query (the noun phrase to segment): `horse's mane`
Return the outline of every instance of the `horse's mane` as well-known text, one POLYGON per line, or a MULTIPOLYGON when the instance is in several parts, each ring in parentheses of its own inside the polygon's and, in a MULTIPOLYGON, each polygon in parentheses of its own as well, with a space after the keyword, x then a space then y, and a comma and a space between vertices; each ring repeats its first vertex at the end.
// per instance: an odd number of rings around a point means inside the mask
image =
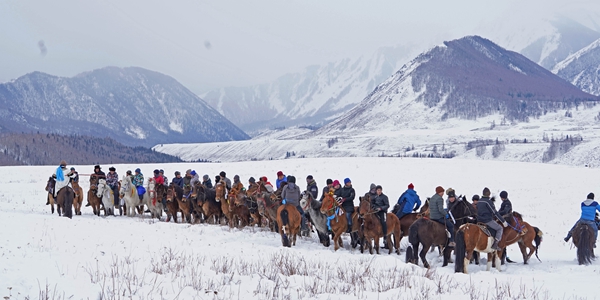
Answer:
POLYGON ((522 215, 519 213, 515 211, 513 211, 513 216, 522 221, 522 215))

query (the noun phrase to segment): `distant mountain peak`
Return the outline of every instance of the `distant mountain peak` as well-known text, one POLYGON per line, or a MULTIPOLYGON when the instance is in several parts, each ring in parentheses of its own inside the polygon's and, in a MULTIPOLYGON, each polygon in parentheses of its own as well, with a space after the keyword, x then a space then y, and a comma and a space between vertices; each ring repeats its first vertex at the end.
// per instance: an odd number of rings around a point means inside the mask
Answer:
POLYGON ((595 95, 600 96, 600 38, 582 49, 571 55, 561 62, 556 65, 552 72, 588 93, 595 95))

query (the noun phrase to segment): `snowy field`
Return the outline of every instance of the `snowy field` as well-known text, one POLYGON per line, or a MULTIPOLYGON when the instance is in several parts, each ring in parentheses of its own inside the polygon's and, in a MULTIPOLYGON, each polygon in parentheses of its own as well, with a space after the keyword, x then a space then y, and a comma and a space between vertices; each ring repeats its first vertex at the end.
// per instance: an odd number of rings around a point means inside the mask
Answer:
MULTIPOLYGON (((469 299, 595 299, 600 262, 587 266, 577 266, 574 248, 561 240, 579 216, 579 204, 591 190, 598 193, 600 170, 558 165, 455 159, 343 158, 321 158, 237 163, 146 165, 140 166, 147 176, 157 167, 164 168, 168 175, 191 168, 202 174, 214 175, 224 169, 231 179, 237 173, 245 183, 250 176, 266 175, 274 183, 277 170, 297 176, 300 182, 311 173, 321 188, 327 178, 340 179, 351 177, 358 195, 366 192, 370 183, 381 184, 393 203, 411 181, 422 199, 433 194, 436 186, 451 187, 470 197, 487 186, 496 194, 503 189, 508 191, 515 210, 523 213, 524 219, 545 232, 539 255, 543 263, 532 258, 530 265, 514 264, 503 266, 502 272, 486 272, 484 266, 470 265, 470 275, 453 273, 453 264, 443 268, 436 252, 428 254, 431 270, 404 263, 404 255, 369 255, 350 248, 346 236, 344 248, 336 252, 321 245, 316 237, 299 239, 295 248, 283 249, 278 235, 260 228, 230 229, 224 226, 165 223, 138 217, 94 217, 90 208, 84 208, 82 216, 76 216, 71 220, 50 214, 50 207, 45 205, 45 182, 55 167, 1 167, 0 187, 0 298, 9 299, 469 299)), ((510 259, 523 262, 517 246, 510 246, 510 259)), ((138 166, 116 165, 119 175, 138 166)), ((87 173, 91 166, 76 166, 80 173, 87 173)), ((83 186, 87 192, 86 178, 82 178, 83 186)))

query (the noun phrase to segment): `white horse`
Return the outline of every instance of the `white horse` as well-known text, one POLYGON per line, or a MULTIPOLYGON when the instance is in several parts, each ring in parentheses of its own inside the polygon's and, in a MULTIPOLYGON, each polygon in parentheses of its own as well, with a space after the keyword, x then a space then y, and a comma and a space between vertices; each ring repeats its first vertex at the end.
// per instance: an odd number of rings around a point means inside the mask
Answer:
POLYGON ((108 215, 113 215, 114 217, 114 197, 112 189, 107 184, 105 179, 100 179, 98 183, 97 197, 102 199, 102 204, 103 202, 105 212, 105 216, 108 215))
POLYGON ((126 205, 127 209, 127 216, 132 217, 136 215, 136 207, 140 204, 140 200, 138 195, 137 190, 133 184, 130 176, 124 176, 121 183, 120 195, 119 195, 121 199, 123 199, 126 205))
POLYGON ((148 178, 148 184, 146 188, 146 193, 144 194, 142 203, 146 205, 149 209, 151 213, 151 218, 161 218, 163 209, 162 198, 163 195, 158 195, 156 190, 157 186, 154 178, 148 178))

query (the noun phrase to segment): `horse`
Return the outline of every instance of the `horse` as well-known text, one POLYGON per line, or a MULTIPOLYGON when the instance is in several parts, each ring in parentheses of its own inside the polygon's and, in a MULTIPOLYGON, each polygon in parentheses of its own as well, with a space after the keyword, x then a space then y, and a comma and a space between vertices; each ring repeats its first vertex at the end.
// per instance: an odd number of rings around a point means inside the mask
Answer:
POLYGON ((224 182, 220 182, 215 185, 215 200, 220 203, 221 207, 221 210, 226 219, 230 225, 230 227, 233 227, 231 221, 232 223, 232 218, 231 213, 229 209, 229 205, 227 197, 227 191, 226 186, 224 182))
POLYGON ((216 200, 216 194, 215 189, 210 189, 200 183, 195 185, 195 190, 197 194, 198 205, 202 207, 202 210, 204 214, 205 221, 209 221, 212 217, 214 224, 219 224, 220 219, 222 214, 221 205, 216 200))
POLYGON ((98 177, 94 176, 90 176, 90 187, 88 193, 88 201, 93 210, 94 215, 100 216, 100 212, 101 208, 100 205, 102 201, 102 195, 98 196, 98 177))
POLYGON ((281 227, 280 233, 282 241, 283 247, 288 247, 295 246, 297 236, 300 232, 301 222, 302 217, 297 208, 290 204, 285 204, 279 206, 277 210, 277 222, 281 227))
POLYGON ((163 205, 162 200, 166 193, 166 187, 163 185, 157 185, 154 178, 148 178, 148 184, 146 188, 146 192, 143 197, 143 203, 150 209, 151 218, 160 218, 164 209, 163 205))
POLYGON ((270 193, 266 191, 262 191, 255 195, 256 200, 258 205, 258 212, 264 219, 268 220, 270 229, 273 232, 279 232, 277 211, 282 202, 277 200, 273 200, 274 195, 270 193))
MULTIPOLYGON (((179 204, 180 200, 183 196, 183 191, 180 187, 172 184, 167 190, 166 196, 167 210, 167 217, 166 222, 170 222, 171 218, 173 218, 174 222, 177 223, 177 214, 180 210, 179 204)), ((186 216, 182 212, 182 221, 184 221, 186 216)))
MULTIPOLYGON (((412 213, 405 215, 399 219, 400 225, 400 230, 399 243, 401 243, 402 238, 409 235, 409 228, 417 219, 428 216, 429 210, 429 201, 427 198, 424 205, 420 209, 418 213, 412 213)), ((397 210, 391 212, 395 214, 397 210)))
MULTIPOLYGON (((526 266, 530 258, 535 253, 537 259, 540 261, 538 254, 538 250, 542 240, 543 232, 537 227, 532 226, 528 223, 523 221, 521 214, 517 212, 513 212, 512 215, 515 218, 524 226, 523 231, 524 233, 521 237, 517 242, 523 257, 524 263, 526 266), (529 250, 529 253, 526 251, 529 250)), ((507 248, 503 249, 502 258, 506 257, 506 249, 507 248)))
POLYGON ((200 223, 204 222, 204 213, 202 208, 202 204, 198 199, 198 195, 197 190, 198 190, 195 185, 201 184, 201 182, 197 181, 194 186, 190 185, 188 185, 184 186, 184 194, 188 195, 189 194, 188 198, 190 199, 191 209, 191 211, 194 217, 194 222, 196 223, 200 223))
POLYGON ((81 211, 83 199, 84 197, 82 188, 77 181, 73 181, 71 182, 73 187, 74 195, 73 207, 76 215, 81 215, 81 211))
POLYGON ((247 205, 248 209, 253 222, 252 222, 251 226, 258 225, 260 228, 262 224, 262 217, 258 211, 258 203, 255 197, 257 193, 261 190, 259 185, 254 185, 248 189, 246 193, 245 203, 236 202, 236 205, 247 205))
POLYGON ((501 271, 501 263, 500 259, 506 247, 519 241, 526 247, 530 249, 530 253, 526 254, 523 247, 522 252, 526 262, 533 254, 536 248, 533 244, 538 234, 532 226, 527 227, 523 221, 520 221, 521 215, 514 211, 513 215, 505 220, 509 224, 503 231, 502 237, 498 244, 500 250, 493 250, 491 247, 495 239, 484 224, 465 224, 460 227, 456 235, 456 246, 455 253, 456 255, 455 272, 459 272, 468 273, 468 265, 472 257, 474 251, 476 251, 488 254, 487 271, 491 269, 493 263, 498 271, 501 271))
MULTIPOLYGON (((184 190, 177 184, 171 183, 169 189, 173 189, 175 191, 171 194, 175 195, 179 208, 180 213, 181 211, 182 217, 182 222, 184 221, 191 224, 192 222, 191 216, 192 210, 191 200, 187 198, 191 195, 191 187, 187 194, 184 194, 184 190)), ((176 217, 176 213, 174 216, 176 217)))
POLYGON ((317 232, 320 242, 326 247, 330 247, 330 238, 328 234, 327 223, 327 217, 319 211, 322 205, 321 202, 315 199, 310 191, 305 191, 302 196, 300 200, 300 204, 304 212, 310 217, 311 221, 315 228, 317 232))
POLYGON ((572 232, 572 239, 573 243, 577 249, 577 258, 579 265, 590 265, 595 258, 594 249, 594 245, 596 240, 595 233, 598 229, 594 226, 584 223, 579 223, 572 232))
POLYGON ((99 179, 97 192, 96 196, 102 199, 102 201, 104 208, 105 216, 109 215, 113 215, 114 217, 114 198, 112 189, 107 184, 105 179, 99 179))
POLYGON ((396 215, 392 213, 387 213, 386 217, 387 229, 388 229, 387 234, 384 238, 380 220, 373 214, 378 213, 372 209, 372 205, 369 192, 362 197, 359 197, 360 202, 359 207, 359 217, 364 221, 361 227, 362 231, 361 248, 361 253, 364 253, 364 249, 368 244, 369 253, 373 255, 373 249, 372 240, 374 240, 376 253, 379 254, 379 238, 382 237, 385 239, 388 246, 388 254, 391 254, 394 246, 398 255, 400 254, 400 249, 399 238, 401 235, 400 224, 396 215), (394 243, 392 244, 391 236, 393 232, 394 238, 394 243))
POLYGON ((448 244, 448 236, 446 228, 444 224, 424 218, 420 218, 413 223, 409 228, 409 246, 406 253, 406 262, 418 265, 418 258, 420 257, 426 269, 430 267, 430 266, 426 258, 426 254, 432 246, 438 246, 442 248, 443 260, 443 267, 447 266, 450 260, 452 248, 447 246, 448 244), (419 244, 424 245, 420 253, 418 254, 419 244))
POLYGON ((227 199, 231 216, 230 223, 229 221, 230 228, 237 224, 242 228, 250 223, 250 213, 248 208, 245 204, 247 198, 244 192, 240 190, 232 188, 232 189, 228 195, 228 199, 227 199), (238 205, 239 202, 242 205, 238 205))
MULTIPOLYGON (((325 214, 329 222, 329 226, 333 234, 334 251, 336 251, 343 246, 341 235, 347 231, 348 225, 346 214, 344 210, 333 197, 333 189, 330 189, 330 192, 325 195, 320 209, 321 213, 325 214)), ((358 236, 355 232, 359 231, 360 225, 358 221, 358 213, 355 211, 352 216, 353 220, 353 225, 350 232, 352 241, 351 240, 352 247, 356 247, 358 239, 358 236)))
POLYGON ((132 217, 136 215, 136 207, 140 204, 140 200, 138 195, 137 190, 133 184, 130 176, 123 176, 121 181, 121 185, 119 195, 120 199, 123 199, 126 206, 126 216, 132 217))
POLYGON ((51 205, 51 211, 53 215, 54 213, 54 205, 55 203, 54 192, 56 181, 52 176, 50 176, 47 182, 45 189, 47 192, 47 204, 51 205))
POLYGON ((74 197, 74 192, 70 186, 66 186, 59 190, 56 198, 58 215, 61 216, 61 209, 64 209, 64 213, 63 216, 65 217, 72 218, 72 202, 75 196, 74 197))

